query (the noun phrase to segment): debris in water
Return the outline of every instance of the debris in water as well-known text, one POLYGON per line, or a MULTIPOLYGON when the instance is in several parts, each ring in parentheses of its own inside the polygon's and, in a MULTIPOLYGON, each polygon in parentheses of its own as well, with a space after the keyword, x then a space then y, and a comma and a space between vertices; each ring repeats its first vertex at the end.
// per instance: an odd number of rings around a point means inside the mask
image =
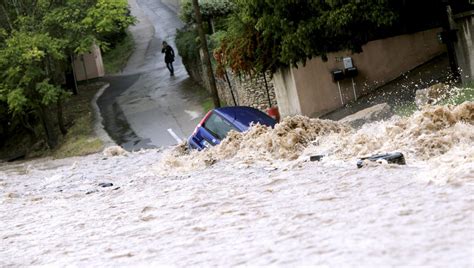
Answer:
POLYGON ((112 146, 105 149, 104 148, 103 154, 108 157, 115 156, 127 155, 127 151, 122 148, 123 147, 117 146, 112 146))
POLYGON ((92 190, 87 192, 86 191, 86 195, 87 195, 94 193, 99 191, 97 190, 92 190))
POLYGON ((114 186, 113 185, 113 183, 99 183, 98 186, 105 187, 103 188, 108 187, 114 186))
POLYGON ((327 156, 325 155, 312 155, 314 156, 310 156, 310 161, 321 161, 323 157, 327 156))
POLYGON ((406 163, 405 159, 403 154, 399 152, 394 153, 380 154, 362 158, 357 161, 357 167, 360 168, 364 166, 365 161, 372 161, 374 162, 385 161, 388 163, 403 165, 407 164, 406 163))

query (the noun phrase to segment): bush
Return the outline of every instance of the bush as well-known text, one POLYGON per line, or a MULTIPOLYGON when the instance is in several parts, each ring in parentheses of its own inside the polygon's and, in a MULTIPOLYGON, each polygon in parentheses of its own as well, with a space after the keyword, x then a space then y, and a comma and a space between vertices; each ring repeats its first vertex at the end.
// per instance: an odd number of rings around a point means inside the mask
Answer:
MULTIPOLYGON (((233 1, 229 0, 204 0, 199 2, 200 9, 203 21, 207 21, 214 20, 218 18, 225 17, 234 11, 236 7, 233 1)), ((182 6, 180 14, 180 18, 187 24, 190 25, 194 23, 194 10, 193 5, 191 0, 182 0, 182 6)))
POLYGON ((134 46, 134 42, 133 38, 129 32, 125 32, 125 35, 121 37, 120 41, 116 40, 116 41, 120 42, 115 44, 112 48, 104 52, 103 56, 103 60, 106 72, 106 73, 111 74, 116 73, 120 71, 125 67, 130 56, 133 52, 134 46))
POLYGON ((180 30, 178 28, 175 41, 176 42, 176 46, 180 56, 182 57, 184 61, 192 61, 199 60, 199 40, 197 31, 189 28, 184 28, 186 29, 180 30))

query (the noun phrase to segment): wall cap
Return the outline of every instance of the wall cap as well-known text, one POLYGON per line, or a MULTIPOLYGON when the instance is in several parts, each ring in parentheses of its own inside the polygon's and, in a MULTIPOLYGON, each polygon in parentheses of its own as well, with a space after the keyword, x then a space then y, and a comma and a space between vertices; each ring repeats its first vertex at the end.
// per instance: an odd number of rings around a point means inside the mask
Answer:
POLYGON ((472 11, 468 11, 457 14, 453 16, 454 18, 454 19, 458 20, 463 18, 468 17, 474 16, 474 10, 470 10, 472 11))

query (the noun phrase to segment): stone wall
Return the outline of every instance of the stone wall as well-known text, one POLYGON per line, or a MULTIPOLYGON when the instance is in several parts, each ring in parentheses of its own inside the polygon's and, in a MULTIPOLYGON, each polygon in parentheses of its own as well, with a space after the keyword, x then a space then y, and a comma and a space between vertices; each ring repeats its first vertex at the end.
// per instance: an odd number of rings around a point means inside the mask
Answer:
POLYGON ((250 76, 246 75, 238 76, 234 75, 230 72, 228 72, 227 76, 221 79, 217 78, 216 82, 220 98, 226 105, 231 106, 237 105, 242 106, 249 106, 265 111, 266 109, 277 105, 275 93, 272 80, 272 75, 269 71, 265 75, 263 74, 250 76))
MULTIPOLYGON (((216 84, 219 97, 221 101, 222 105, 232 106, 236 105, 241 106, 250 106, 264 111, 271 106, 275 106, 277 105, 274 87, 273 85, 271 72, 267 72, 264 77, 264 74, 250 76, 246 75, 237 76, 228 71, 227 73, 227 77, 220 78, 216 77, 216 84)), ((204 65, 199 60, 187 59, 183 59, 183 63, 187 71, 191 78, 209 91, 210 91, 210 86, 204 65)), ((201 54, 201 60, 203 55, 201 54)))

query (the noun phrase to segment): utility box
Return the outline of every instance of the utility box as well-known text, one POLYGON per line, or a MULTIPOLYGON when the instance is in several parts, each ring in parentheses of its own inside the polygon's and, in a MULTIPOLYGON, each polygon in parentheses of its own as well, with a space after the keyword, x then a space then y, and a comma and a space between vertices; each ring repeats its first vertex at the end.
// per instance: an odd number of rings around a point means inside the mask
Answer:
POLYGON ((356 67, 354 67, 351 57, 345 57, 344 59, 343 57, 344 70, 344 74, 346 78, 352 78, 358 75, 358 71, 356 67))
POLYGON ((354 67, 353 65, 352 58, 350 57, 344 57, 343 59, 344 69, 352 68, 354 67))
POLYGON ((331 71, 332 77, 334 82, 336 82, 344 79, 344 72, 342 70, 338 69, 331 71))
POLYGON ((101 53, 100 49, 97 45, 93 45, 90 52, 88 53, 74 56, 73 61, 73 68, 75 75, 77 81, 81 81, 100 77, 104 77, 105 73, 101 53))
POLYGON ((358 69, 356 67, 352 67, 350 68, 346 68, 344 71, 345 77, 350 78, 352 78, 358 75, 358 69))

